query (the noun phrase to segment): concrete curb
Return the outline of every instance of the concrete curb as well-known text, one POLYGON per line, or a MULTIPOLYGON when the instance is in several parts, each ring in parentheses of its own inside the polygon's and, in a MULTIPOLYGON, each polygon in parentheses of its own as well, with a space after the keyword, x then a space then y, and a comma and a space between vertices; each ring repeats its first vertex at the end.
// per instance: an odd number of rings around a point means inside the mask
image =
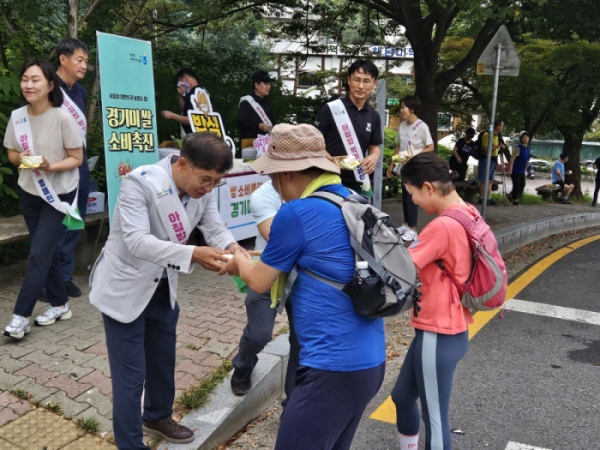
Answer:
POLYGON ((275 340, 271 341, 259 355, 259 360, 252 374, 252 390, 243 397, 234 396, 230 387, 230 378, 233 371, 214 390, 210 395, 206 405, 202 408, 192 411, 182 419, 180 423, 195 431, 195 439, 189 444, 176 444, 164 442, 157 448, 161 450, 211 450, 216 446, 225 442, 258 416, 271 404, 284 393, 285 375, 289 352, 289 334, 278 336, 275 340))
POLYGON ((552 217, 524 223, 505 228, 495 231, 497 242, 501 253, 509 252, 515 249, 554 234, 586 228, 600 226, 600 212, 593 212, 591 213, 581 213, 569 215, 552 217))
MULTIPOLYGON (((196 431, 195 440, 188 444, 180 444, 164 443, 159 446, 158 450, 211 450, 216 446, 225 442, 258 416, 274 401, 284 394, 285 374, 289 352, 288 334, 279 336, 265 347, 259 356, 259 361, 252 375, 252 389, 245 397, 238 397, 232 394, 230 387, 231 372, 223 383, 212 392, 205 407, 191 412, 181 421, 182 424, 196 431)), ((541 219, 501 229, 494 232, 501 253, 505 253, 550 235, 590 227, 600 226, 600 212, 596 213, 584 213, 541 219)))

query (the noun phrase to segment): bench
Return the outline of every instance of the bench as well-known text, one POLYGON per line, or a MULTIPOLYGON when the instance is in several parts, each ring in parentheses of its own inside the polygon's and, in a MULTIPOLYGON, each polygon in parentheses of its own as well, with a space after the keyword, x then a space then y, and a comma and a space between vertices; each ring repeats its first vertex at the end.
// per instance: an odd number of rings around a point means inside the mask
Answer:
MULTIPOLYGON (((104 236, 100 236, 98 248, 96 248, 96 252, 92 255, 97 236, 103 223, 108 225, 108 211, 95 214, 90 214, 85 217, 85 228, 80 236, 76 252, 76 270, 85 270, 90 262, 90 259, 96 257, 103 245, 103 243, 107 238, 107 231, 103 232, 104 236)), ((29 239, 29 233, 22 215, 5 218, 0 218, 0 245, 7 244, 29 239)))
MULTIPOLYGON (((463 181, 455 181, 454 184, 459 195, 467 202, 473 203, 475 195, 479 193, 479 188, 480 182, 476 180, 465 180, 463 181)), ((501 181, 492 180, 492 191, 497 191, 502 183, 501 181)))
POLYGON ((561 198, 563 191, 563 187, 556 185, 550 186, 541 186, 536 188, 537 194, 542 196, 543 199, 547 199, 552 198, 553 201, 557 201, 561 198))

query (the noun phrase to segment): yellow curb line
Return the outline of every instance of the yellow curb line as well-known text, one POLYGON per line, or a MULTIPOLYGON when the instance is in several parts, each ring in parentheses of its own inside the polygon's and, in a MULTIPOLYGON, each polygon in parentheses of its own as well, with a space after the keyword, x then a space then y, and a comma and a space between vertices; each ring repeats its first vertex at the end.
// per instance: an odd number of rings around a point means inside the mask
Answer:
MULTIPOLYGON (((600 235, 596 235, 570 244, 549 255, 537 263, 524 273, 516 280, 507 287, 506 300, 514 298, 550 266, 563 257, 575 250, 597 240, 600 240, 600 235)), ((394 424, 396 423, 396 410, 390 395, 368 418, 394 424)), ((473 338, 479 331, 502 310, 498 310, 479 312, 474 315, 474 323, 469 326, 469 340, 473 338)))

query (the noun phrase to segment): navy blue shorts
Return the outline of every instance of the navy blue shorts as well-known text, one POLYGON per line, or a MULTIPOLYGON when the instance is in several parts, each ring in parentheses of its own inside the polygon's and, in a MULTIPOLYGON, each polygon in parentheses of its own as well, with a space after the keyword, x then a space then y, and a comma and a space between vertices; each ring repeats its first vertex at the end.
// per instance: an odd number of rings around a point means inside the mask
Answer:
MULTIPOLYGON (((481 159, 483 160, 479 160, 478 167, 478 181, 483 182, 485 181, 485 175, 486 159, 481 159)), ((487 181, 493 181, 494 179, 494 174, 497 163, 493 158, 490 163, 489 180, 487 181)))

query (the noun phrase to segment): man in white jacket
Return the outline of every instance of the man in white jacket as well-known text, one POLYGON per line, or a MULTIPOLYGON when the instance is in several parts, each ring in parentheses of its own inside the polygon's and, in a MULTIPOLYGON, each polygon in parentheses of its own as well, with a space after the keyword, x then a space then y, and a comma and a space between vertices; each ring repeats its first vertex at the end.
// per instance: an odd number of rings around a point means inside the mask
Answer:
POLYGON ((176 300, 178 273, 191 273, 195 262, 210 270, 220 270, 227 259, 224 255, 238 247, 233 236, 222 224, 212 190, 222 184, 222 176, 233 164, 231 151, 222 139, 210 133, 192 133, 183 139, 181 156, 173 155, 155 164, 140 167, 132 172, 123 180, 114 214, 109 238, 90 275, 90 300, 103 314, 113 389, 113 425, 117 447, 128 450, 149 449, 142 441, 143 431, 161 436, 171 442, 184 443, 194 440, 193 432, 171 419, 175 388, 174 380, 176 332, 179 309, 176 300), (210 246, 200 247, 184 245, 194 227, 199 228, 210 246), (144 389, 143 415, 140 410, 141 398, 144 389))

